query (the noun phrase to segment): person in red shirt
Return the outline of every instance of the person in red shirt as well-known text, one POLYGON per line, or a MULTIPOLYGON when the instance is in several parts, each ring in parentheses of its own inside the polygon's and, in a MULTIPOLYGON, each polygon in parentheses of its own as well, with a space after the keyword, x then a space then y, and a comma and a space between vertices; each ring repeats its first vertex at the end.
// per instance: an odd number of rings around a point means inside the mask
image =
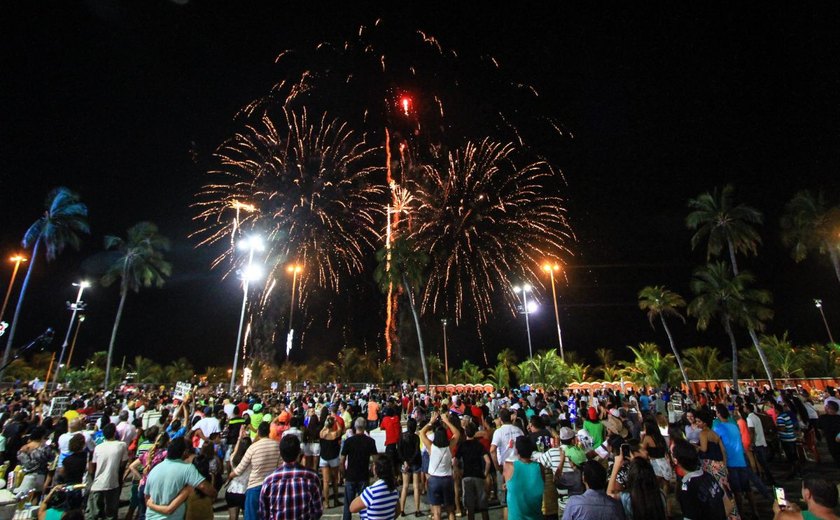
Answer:
POLYGON ((399 468, 399 459, 397 453, 397 447, 402 431, 400 419, 393 407, 389 406, 383 410, 383 417, 380 424, 380 428, 385 431, 385 454, 393 463, 392 468, 399 468))

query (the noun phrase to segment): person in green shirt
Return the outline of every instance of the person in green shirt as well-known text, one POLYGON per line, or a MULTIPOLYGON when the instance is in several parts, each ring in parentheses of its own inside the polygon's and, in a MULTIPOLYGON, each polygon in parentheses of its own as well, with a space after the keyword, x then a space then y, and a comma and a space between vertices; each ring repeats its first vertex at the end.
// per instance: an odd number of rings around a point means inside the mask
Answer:
POLYGON ((264 413, 262 413, 263 405, 260 403, 256 403, 252 406, 252 410, 249 414, 250 420, 250 430, 249 430, 252 441, 256 438, 257 433, 257 429, 260 423, 262 423, 264 419, 264 413))
POLYGON ((601 446, 605 439, 605 427, 598 419, 598 414, 595 408, 590 407, 588 410, 588 414, 584 421, 583 427, 593 439, 593 446, 597 447, 601 446))

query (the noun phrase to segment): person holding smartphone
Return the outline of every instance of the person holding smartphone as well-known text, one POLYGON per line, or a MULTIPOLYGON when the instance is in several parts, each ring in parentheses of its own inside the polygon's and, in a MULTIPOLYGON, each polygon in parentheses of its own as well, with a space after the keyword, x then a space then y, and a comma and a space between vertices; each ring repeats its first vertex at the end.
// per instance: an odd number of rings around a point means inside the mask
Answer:
POLYGON ((803 479, 802 488, 802 496, 807 505, 807 510, 802 510, 795 504, 789 502, 784 499, 784 490, 776 487, 776 499, 773 505, 774 520, 840 520, 840 516, 833 512, 838 504, 838 494, 837 483, 817 478, 803 479))

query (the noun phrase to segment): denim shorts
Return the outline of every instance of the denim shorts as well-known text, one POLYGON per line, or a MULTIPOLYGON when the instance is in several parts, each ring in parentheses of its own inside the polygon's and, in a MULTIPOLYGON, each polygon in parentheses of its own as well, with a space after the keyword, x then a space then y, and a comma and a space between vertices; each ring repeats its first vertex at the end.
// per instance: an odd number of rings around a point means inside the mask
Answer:
POLYGON ((450 476, 446 477, 428 476, 428 496, 429 504, 435 506, 455 506, 454 479, 450 476))
POLYGON ((333 459, 325 459, 322 457, 320 458, 319 467, 322 468, 328 467, 331 468, 338 468, 340 461, 340 456, 333 459))

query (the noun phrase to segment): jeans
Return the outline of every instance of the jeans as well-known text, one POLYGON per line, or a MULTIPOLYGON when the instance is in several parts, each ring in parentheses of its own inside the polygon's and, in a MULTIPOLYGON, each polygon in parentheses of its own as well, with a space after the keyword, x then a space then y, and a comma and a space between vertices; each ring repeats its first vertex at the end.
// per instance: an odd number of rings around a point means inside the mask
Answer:
POLYGON ((87 508, 84 517, 88 520, 109 519, 116 520, 118 511, 121 488, 116 488, 111 490, 97 491, 92 491, 88 497, 87 508))
POLYGON ((351 514, 349 508, 351 503, 356 496, 360 495, 367 485, 367 481, 345 481, 345 492, 343 508, 343 520, 351 520, 351 514))
POLYGON ((753 449, 753 454, 755 458, 757 464, 761 469, 764 473, 767 480, 771 485, 775 485, 775 480, 769 468, 767 458, 767 452, 768 448, 765 446, 755 446, 753 449))
POLYGON ((259 501, 261 486, 256 486, 246 490, 245 497, 245 510, 244 515, 245 520, 259 520, 259 501))

